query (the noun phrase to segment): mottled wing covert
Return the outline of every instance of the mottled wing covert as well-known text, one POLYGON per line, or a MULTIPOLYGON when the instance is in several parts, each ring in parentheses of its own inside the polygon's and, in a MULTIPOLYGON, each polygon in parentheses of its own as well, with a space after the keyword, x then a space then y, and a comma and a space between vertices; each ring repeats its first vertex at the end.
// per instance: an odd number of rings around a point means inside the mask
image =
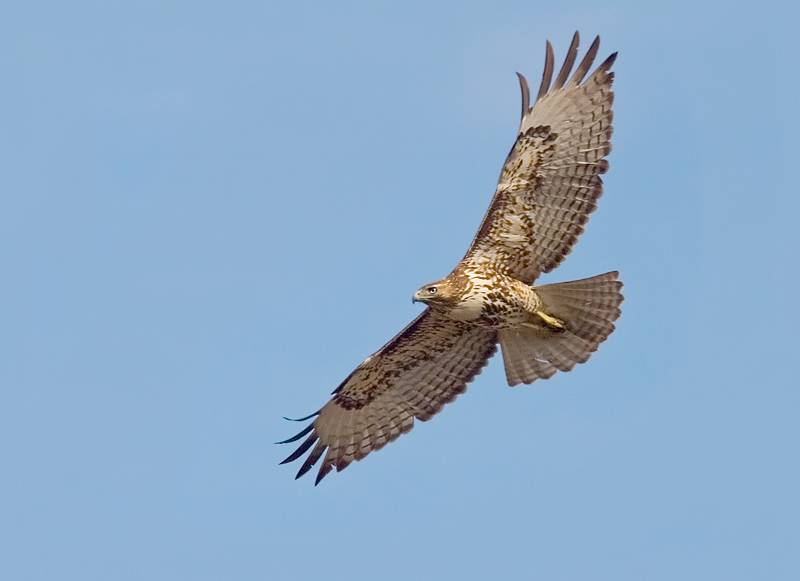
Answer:
POLYGON ((611 150, 613 92, 611 88, 613 74, 609 70, 616 57, 616 52, 607 59, 584 81, 598 51, 599 36, 593 43, 573 75, 569 78, 578 50, 579 37, 576 31, 565 62, 552 86, 553 54, 551 44, 547 42, 545 68, 540 89, 533 106, 529 106, 530 92, 525 78, 519 74, 523 97, 521 126, 517 140, 504 165, 494 198, 463 263, 482 264, 530 284, 543 272, 550 272, 570 253, 603 192, 601 176, 609 168, 605 157, 611 150))
POLYGON ((354 460, 360 460, 373 450, 377 450, 412 429, 414 418, 426 421, 466 390, 466 386, 481 370, 496 351, 497 333, 491 329, 472 326, 437 315, 428 309, 385 346, 362 363, 336 390, 333 397, 315 416, 314 422, 297 435, 282 443, 295 442, 308 434, 307 440, 282 463, 295 461, 313 446, 312 451, 297 474, 298 478, 310 470, 325 453, 317 478, 317 483, 335 467, 340 472, 354 460))

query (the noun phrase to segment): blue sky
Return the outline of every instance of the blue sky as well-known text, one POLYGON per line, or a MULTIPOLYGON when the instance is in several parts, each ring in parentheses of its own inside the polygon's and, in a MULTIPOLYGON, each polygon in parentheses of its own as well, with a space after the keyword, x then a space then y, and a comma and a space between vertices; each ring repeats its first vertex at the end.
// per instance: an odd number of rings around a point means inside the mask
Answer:
POLYGON ((798 189, 793 174, 798 157, 798 10, 786 4, 590 2, 288 3, 21 3, 0 13, 0 462, 0 576, 7 579, 784 579, 800 577, 800 494, 796 293, 798 189), (419 286, 447 274, 466 249, 487 206, 519 120, 518 70, 537 85, 548 38, 561 60, 576 28, 586 46, 601 34, 600 58, 617 51, 614 149, 604 197, 571 257, 545 283, 620 270, 627 298, 617 331, 587 365, 531 386, 509 389, 498 357, 443 414, 315 488, 311 476, 294 482, 295 466, 277 466, 292 449, 272 444, 298 430, 281 416, 299 417, 318 409, 345 375, 420 312, 409 298, 419 286))

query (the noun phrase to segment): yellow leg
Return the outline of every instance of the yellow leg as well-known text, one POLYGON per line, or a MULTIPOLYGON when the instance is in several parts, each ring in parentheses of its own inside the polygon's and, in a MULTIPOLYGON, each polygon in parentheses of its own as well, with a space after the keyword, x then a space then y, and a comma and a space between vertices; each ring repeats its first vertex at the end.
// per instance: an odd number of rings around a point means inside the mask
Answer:
POLYGON ((541 311, 536 311, 535 314, 545 321, 549 325, 561 329, 565 329, 565 324, 564 322, 541 311))

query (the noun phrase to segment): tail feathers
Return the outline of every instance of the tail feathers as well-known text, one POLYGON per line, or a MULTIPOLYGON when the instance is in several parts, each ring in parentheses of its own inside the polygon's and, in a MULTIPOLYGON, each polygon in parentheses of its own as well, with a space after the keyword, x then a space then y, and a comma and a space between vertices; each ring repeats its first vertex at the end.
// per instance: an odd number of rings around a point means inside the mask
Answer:
POLYGON ((584 363, 599 346, 615 329, 614 322, 620 315, 619 305, 624 301, 621 291, 623 284, 617 280, 619 272, 610 272, 596 277, 570 282, 534 287, 543 301, 545 313, 564 322, 564 329, 550 328, 551 327, 506 329, 500 331, 499 336, 509 385, 528 384, 538 379, 547 379, 557 371, 569 371, 578 363, 584 363))
POLYGON ((499 333, 499 340, 501 345, 508 384, 512 386, 522 383, 530 383, 537 379, 547 379, 556 373, 557 368, 547 361, 540 348, 543 342, 542 337, 534 330, 503 329, 499 333))

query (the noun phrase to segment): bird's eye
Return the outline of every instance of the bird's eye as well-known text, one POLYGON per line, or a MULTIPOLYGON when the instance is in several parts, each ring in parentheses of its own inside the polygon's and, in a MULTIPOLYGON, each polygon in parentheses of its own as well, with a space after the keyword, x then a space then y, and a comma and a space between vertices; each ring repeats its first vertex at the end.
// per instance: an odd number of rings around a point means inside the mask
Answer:
POLYGON ((436 294, 438 290, 437 287, 431 286, 433 287, 428 287, 427 291, 428 289, 429 294, 436 294))

